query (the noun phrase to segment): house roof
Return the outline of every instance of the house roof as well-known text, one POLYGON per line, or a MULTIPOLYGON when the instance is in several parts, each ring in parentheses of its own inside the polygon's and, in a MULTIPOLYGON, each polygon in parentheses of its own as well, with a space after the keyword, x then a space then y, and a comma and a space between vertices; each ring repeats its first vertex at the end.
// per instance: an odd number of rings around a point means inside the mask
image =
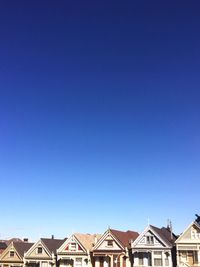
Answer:
POLYGON ((5 241, 0 241, 0 250, 3 250, 7 248, 7 245, 5 241))
POLYGON ((10 238, 12 239, 4 240, 2 241, 5 242, 7 246, 12 242, 24 242, 19 238, 10 238))
POLYGON ((183 235, 187 232, 189 228, 195 225, 199 230, 200 228, 200 224, 196 221, 198 220, 196 220, 192 222, 182 233, 178 235, 176 240, 175 243, 179 243, 183 235))
POLYGON ((59 239, 49 238, 51 239, 47 238, 41 238, 41 240, 51 253, 54 252, 52 253, 56 254, 56 250, 61 246, 66 239, 67 238, 63 239, 59 239))
POLYGON ((16 250, 23 259, 23 257, 25 252, 29 250, 30 248, 34 243, 24 242, 13 242, 13 246, 14 246, 16 250))
POLYGON ((97 238, 97 240, 102 236, 99 234, 89 234, 75 233, 74 235, 87 250, 90 250, 94 244, 96 240, 97 238))
POLYGON ((164 227, 160 228, 150 225, 150 226, 164 241, 170 246, 174 244, 176 239, 177 239, 177 237, 173 232, 171 235, 171 232, 169 228, 167 227, 168 228, 164 227))
POLYGON ((130 240, 134 240, 133 241, 139 236, 139 233, 134 231, 129 231, 131 230, 125 231, 127 232, 111 229, 110 230, 110 231, 121 243, 124 247, 129 247, 130 245, 130 240))

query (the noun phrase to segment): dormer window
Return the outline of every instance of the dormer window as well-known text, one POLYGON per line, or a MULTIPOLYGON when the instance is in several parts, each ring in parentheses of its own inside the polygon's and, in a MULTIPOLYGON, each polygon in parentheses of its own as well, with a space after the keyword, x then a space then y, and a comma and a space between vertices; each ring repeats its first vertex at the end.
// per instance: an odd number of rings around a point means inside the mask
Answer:
POLYGON ((14 251, 10 251, 10 257, 14 257, 14 251))
POLYGON ((109 247, 113 247, 113 240, 108 240, 107 243, 108 248, 109 247))
POLYGON ((154 237, 152 236, 147 236, 146 238, 146 242, 149 246, 150 245, 154 244, 154 237))
POLYGON ((42 247, 38 247, 37 250, 37 254, 42 254, 42 247))

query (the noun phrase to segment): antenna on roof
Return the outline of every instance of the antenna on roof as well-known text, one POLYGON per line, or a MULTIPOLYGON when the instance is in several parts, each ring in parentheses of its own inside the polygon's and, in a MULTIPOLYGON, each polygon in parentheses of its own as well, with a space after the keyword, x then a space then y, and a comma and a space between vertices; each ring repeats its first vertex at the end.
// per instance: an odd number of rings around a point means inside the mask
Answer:
POLYGON ((167 222, 167 228, 170 232, 170 236, 171 240, 173 240, 173 236, 172 227, 172 223, 170 219, 168 219, 167 222))
POLYGON ((149 227, 150 223, 150 218, 148 216, 147 220, 147 224, 149 227))

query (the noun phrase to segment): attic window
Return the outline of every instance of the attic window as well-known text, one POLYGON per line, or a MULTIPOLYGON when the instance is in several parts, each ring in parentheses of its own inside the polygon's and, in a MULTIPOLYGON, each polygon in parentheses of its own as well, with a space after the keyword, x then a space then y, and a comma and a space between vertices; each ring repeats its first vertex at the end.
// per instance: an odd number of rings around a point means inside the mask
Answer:
POLYGON ((113 247, 113 240, 108 240, 107 243, 108 248, 109 247, 113 247))
POLYGON ((37 252, 38 254, 42 254, 42 247, 38 247, 37 252))
POLYGON ((146 239, 146 243, 149 244, 154 244, 154 237, 152 236, 147 236, 146 239))
POLYGON ((10 251, 10 257, 14 257, 14 251, 10 251))
POLYGON ((70 246, 70 250, 72 251, 76 251, 76 243, 71 243, 70 246))

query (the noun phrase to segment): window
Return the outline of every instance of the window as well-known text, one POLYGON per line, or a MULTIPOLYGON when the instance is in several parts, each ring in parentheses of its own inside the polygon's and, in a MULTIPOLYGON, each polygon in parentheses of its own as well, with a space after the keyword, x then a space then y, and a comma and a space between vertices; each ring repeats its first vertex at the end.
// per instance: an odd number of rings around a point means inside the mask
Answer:
POLYGON ((157 266, 162 266, 162 252, 160 251, 155 251, 154 254, 154 265, 157 266))
POLYGON ((42 254, 42 247, 38 247, 37 252, 37 254, 42 254))
POLYGON ((162 259, 156 258, 154 260, 154 265, 157 266, 162 266, 162 259))
POLYGON ((14 257, 14 251, 10 251, 10 257, 14 257))
POLYGON ((107 243, 108 248, 109 247, 113 247, 113 240, 108 240, 107 243))
POLYGON ((76 251, 76 243, 70 243, 70 250, 72 251, 76 251))
POLYGON ((162 254, 162 252, 160 251, 154 251, 154 255, 161 256, 162 254))
POLYGON ((154 244, 154 237, 152 236, 147 236, 146 239, 146 243, 149 244, 154 244))

